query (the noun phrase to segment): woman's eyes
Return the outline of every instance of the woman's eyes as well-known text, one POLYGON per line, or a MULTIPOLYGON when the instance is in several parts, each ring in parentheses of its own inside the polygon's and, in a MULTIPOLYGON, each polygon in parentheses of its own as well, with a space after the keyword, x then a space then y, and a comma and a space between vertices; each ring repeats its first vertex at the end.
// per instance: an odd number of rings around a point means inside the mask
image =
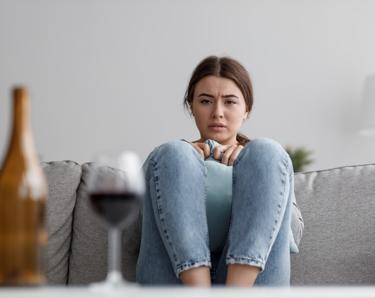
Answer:
MULTIPOLYGON (((234 100, 225 100, 224 104, 225 103, 227 105, 232 105, 238 103, 234 100)), ((207 99, 203 99, 199 102, 203 104, 208 104, 212 103, 212 101, 207 99)))

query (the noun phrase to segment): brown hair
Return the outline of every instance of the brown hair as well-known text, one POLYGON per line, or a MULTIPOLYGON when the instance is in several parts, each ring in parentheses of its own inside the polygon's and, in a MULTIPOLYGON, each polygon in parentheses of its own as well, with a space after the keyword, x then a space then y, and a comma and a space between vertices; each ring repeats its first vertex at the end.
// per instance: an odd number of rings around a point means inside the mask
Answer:
MULTIPOLYGON (((247 70, 237 61, 229 57, 225 57, 209 56, 201 61, 194 70, 185 93, 184 100, 184 107, 190 111, 194 95, 195 87, 198 82, 205 77, 211 75, 226 78, 231 80, 235 83, 242 93, 246 104, 246 111, 249 112, 252 110, 253 102, 253 90, 251 81, 247 70)), ((244 134, 237 134, 237 141, 242 145, 246 144, 249 140, 244 134)))

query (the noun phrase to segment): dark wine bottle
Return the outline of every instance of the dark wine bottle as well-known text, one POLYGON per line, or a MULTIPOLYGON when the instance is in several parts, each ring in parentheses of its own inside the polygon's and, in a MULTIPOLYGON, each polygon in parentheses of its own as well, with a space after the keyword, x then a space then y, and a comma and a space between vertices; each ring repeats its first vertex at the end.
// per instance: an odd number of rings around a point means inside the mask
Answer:
POLYGON ((0 173, 0 286, 18 286, 23 285, 28 286, 42 284, 46 280, 42 271, 41 257, 42 251, 47 241, 47 235, 45 227, 45 208, 47 196, 47 184, 35 150, 29 118, 29 101, 26 88, 18 87, 13 90, 13 126, 9 146, 0 173))

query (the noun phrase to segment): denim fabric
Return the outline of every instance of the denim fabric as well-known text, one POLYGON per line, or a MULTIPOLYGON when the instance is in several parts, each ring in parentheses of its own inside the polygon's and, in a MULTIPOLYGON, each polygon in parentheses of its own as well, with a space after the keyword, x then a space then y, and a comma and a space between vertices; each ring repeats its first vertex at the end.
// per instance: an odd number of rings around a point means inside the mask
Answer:
POLYGON ((231 219, 227 241, 222 251, 214 254, 210 254, 205 202, 206 198, 205 180, 207 172, 202 157, 189 143, 182 141, 173 141, 157 147, 149 156, 144 165, 146 181, 146 193, 144 203, 141 246, 137 266, 137 281, 142 284, 180 284, 179 273, 195 267, 204 266, 211 268, 212 283, 225 284, 227 264, 246 264, 259 267, 261 271, 258 276, 254 285, 287 286, 290 282, 289 234, 294 183, 293 167, 290 158, 280 144, 268 138, 258 138, 248 143, 240 153, 233 166, 233 191, 231 219))
MULTIPOLYGON (((232 198, 232 180, 233 182, 232 166, 228 166, 213 158, 214 148, 220 144, 215 141, 210 139, 205 141, 210 147, 210 156, 205 161, 205 165, 207 169, 206 186, 206 205, 207 219, 209 234, 209 241, 211 252, 217 251, 218 249, 222 249, 225 244, 227 236, 231 214, 232 198)), ((290 253, 299 253, 298 247, 295 242, 291 227, 290 228, 289 233, 290 253)), ((293 195, 293 200, 295 201, 294 193, 293 195)))

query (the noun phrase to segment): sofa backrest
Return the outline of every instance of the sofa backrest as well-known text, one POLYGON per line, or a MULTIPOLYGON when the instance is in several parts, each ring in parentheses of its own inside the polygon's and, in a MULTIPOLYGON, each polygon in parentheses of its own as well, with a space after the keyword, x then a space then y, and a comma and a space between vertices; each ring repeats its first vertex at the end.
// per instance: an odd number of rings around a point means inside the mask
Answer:
POLYGON ((375 284, 375 164, 349 166, 326 170, 295 174, 295 194, 304 219, 305 226, 304 233, 300 246, 300 254, 292 256, 292 284, 300 285, 375 284))
MULTIPOLYGON (((86 284, 104 279, 107 271, 107 229, 104 223, 94 213, 89 204, 87 192, 87 178, 92 166, 90 162, 81 166, 74 162, 68 161, 41 163, 47 178, 49 189, 47 205, 47 221, 48 243, 44 259, 44 265, 48 283, 53 284, 86 284)), ((135 267, 139 249, 141 229, 141 216, 134 221, 129 223, 123 230, 122 237, 122 265, 124 277, 131 281, 135 281, 135 267)))
MULTIPOLYGON (((73 216, 73 225, 71 251, 69 263, 69 273, 68 284, 85 284, 105 279, 107 271, 107 229, 103 221, 93 212, 88 199, 87 186, 88 174, 92 168, 92 163, 87 163, 82 166, 82 174, 80 186, 77 193, 77 198, 76 205, 73 216)), ((135 282, 135 269, 139 248, 141 229, 141 217, 137 217, 136 221, 130 223, 122 230, 122 270, 125 278, 135 282)), ((108 174, 112 175, 114 171, 110 171, 108 174)))
POLYGON ((48 243, 43 255, 44 268, 47 276, 47 281, 52 284, 64 284, 67 282, 69 270, 69 263, 72 235, 72 229, 73 213, 76 203, 76 194, 80 183, 81 175, 81 166, 75 162, 69 161, 52 162, 42 163, 42 167, 47 178, 48 186, 48 196, 46 217, 47 221, 48 243))
MULTIPOLYGON (((375 284, 375 218, 374 214, 375 200, 375 164, 368 164, 295 174, 295 194, 305 222, 305 228, 300 247, 300 253, 292 256, 292 285, 355 284, 375 284)), ((42 163, 49 185, 49 196, 47 206, 47 224, 49 241, 44 260, 48 281, 52 284, 85 284, 104 279, 107 271, 107 231, 105 226, 95 215, 89 205, 87 194, 87 176, 93 165, 88 163, 81 166, 71 161, 42 163)), ((122 265, 124 276, 131 281, 135 281, 135 268, 139 247, 141 228, 140 216, 138 220, 125 227, 123 234, 123 252, 122 265)))

